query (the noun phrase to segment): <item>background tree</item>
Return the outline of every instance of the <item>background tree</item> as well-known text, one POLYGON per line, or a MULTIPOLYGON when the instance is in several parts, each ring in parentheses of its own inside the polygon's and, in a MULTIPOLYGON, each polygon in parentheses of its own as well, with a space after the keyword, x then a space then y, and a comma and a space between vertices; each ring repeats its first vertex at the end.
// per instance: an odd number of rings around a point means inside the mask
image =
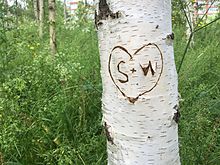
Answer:
POLYGON ((99 47, 101 59, 101 73, 103 85, 102 107, 103 111, 103 124, 105 128, 107 139, 108 164, 113 165, 145 164, 176 165, 180 165, 178 142, 178 124, 179 117, 178 104, 177 75, 174 60, 173 48, 172 44, 174 37, 171 24, 171 0, 148 0, 144 1, 140 0, 134 1, 113 1, 99 0, 97 3, 96 24, 98 31, 99 47))
POLYGON ((39 0, 33 0, 33 5, 34 13, 36 21, 37 23, 39 20, 39 15, 40 17, 39 10, 40 10, 39 7, 39 0))
POLYGON ((5 0, 4 1, 5 10, 8 12, 6 12, 9 17, 10 12, 9 11, 9 7, 8 2, 9 1, 5 0))
POLYGON ((44 0, 39 0, 39 37, 42 38, 43 36, 44 21, 44 0))
POLYGON ((49 31, 50 41, 50 45, 51 55, 54 56, 55 56, 56 52, 56 37, 55 26, 56 28, 55 24, 56 26, 55 15, 55 2, 57 1, 53 0, 48 0, 49 14, 49 31))

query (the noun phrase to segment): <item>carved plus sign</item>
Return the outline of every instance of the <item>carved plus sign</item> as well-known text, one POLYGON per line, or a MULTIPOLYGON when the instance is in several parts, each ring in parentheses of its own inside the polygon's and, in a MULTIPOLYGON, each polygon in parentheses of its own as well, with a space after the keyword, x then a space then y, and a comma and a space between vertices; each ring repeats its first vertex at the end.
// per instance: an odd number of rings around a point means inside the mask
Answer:
POLYGON ((133 73, 137 71, 133 68, 131 70, 129 70, 133 73))

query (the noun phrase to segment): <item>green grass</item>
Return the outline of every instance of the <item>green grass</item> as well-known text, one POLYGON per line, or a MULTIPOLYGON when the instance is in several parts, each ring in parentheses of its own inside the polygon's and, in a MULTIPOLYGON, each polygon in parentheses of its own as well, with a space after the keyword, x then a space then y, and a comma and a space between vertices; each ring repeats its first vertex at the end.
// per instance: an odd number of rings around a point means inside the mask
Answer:
MULTIPOLYGON (((57 32, 58 48, 58 53, 54 60, 50 59, 47 37, 41 42, 37 37, 37 27, 33 24, 25 24, 16 29, 6 32, 7 45, 2 43, 0 52, 1 59, 0 70, 1 74, 0 87, 0 164, 2 161, 6 165, 56 165, 102 165, 106 164, 106 143, 101 124, 101 86, 100 69, 97 38, 96 33, 92 24, 88 24, 74 29, 68 29, 60 25, 57 32)), ((214 25, 201 31, 195 35, 195 44, 190 48, 188 52, 179 76, 179 90, 182 96, 181 109, 181 120, 179 126, 180 152, 182 164, 187 165, 191 164, 212 165, 220 164, 220 70, 220 62, 219 37, 220 35, 219 24, 215 23, 214 25)), ((186 43, 184 29, 180 27, 174 27, 176 38, 174 47, 175 49, 176 63, 178 68, 186 43)))
POLYGON ((42 42, 34 39, 36 28, 33 24, 33 27, 21 26, 19 31, 14 30, 7 36, 10 40, 11 35, 20 32, 21 36, 15 41, 7 41, 11 49, 13 48, 12 53, 6 55, 2 52, 2 57, 6 57, 4 63, 1 68, 2 73, 1 86, 0 123, 0 155, 6 164, 21 164, 25 165, 40 164, 102 164, 106 162, 105 143, 105 138, 102 132, 101 119, 101 86, 99 70, 99 60, 96 34, 92 28, 94 27, 88 27, 89 32, 84 32, 79 28, 72 30, 61 27, 58 34, 58 53, 53 61, 48 53, 47 40, 42 42))
MULTIPOLYGON (((184 165, 194 164, 209 165, 215 165, 220 164, 220 73, 220 52, 219 48, 220 44, 219 38, 220 34, 219 23, 215 23, 210 27, 206 28, 195 34, 194 41, 194 45, 191 46, 188 52, 179 75, 179 90, 183 100, 181 103, 181 121, 179 126, 180 152, 182 163, 184 165)), ((182 53, 183 55, 184 41, 180 39, 182 38, 181 30, 176 29, 178 36, 175 47, 177 66, 178 66, 182 53)))

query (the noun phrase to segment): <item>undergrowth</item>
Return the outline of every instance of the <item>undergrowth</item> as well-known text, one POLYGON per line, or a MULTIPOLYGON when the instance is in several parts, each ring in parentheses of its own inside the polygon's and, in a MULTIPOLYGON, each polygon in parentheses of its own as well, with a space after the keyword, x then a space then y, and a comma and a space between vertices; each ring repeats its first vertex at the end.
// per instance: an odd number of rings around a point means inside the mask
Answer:
MULTIPOLYGON (((220 73, 220 42, 219 38, 220 34, 219 23, 214 23, 214 24, 196 33, 194 37, 194 44, 190 46, 179 75, 179 90, 182 97, 181 108, 181 121, 179 125, 180 152, 182 163, 184 165, 194 164, 197 165, 215 165, 220 164, 220 73)), ((178 69, 186 43, 184 41, 184 34, 182 29, 174 28, 178 36, 174 46, 177 66, 178 69)))

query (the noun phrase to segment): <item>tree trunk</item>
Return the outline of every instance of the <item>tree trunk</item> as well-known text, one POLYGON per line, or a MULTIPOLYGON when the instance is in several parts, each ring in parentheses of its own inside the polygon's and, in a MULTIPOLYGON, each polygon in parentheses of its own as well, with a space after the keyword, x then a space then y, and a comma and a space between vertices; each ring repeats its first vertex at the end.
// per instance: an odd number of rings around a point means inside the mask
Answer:
POLYGON ((39 0, 39 37, 42 38, 43 37, 43 33, 44 21, 44 0, 39 0))
POLYGON ((166 165, 180 165, 178 142, 178 120, 180 116, 178 109, 178 83, 176 70, 175 66, 172 41, 174 37, 171 24, 171 0, 140 0, 132 1, 118 0, 112 1, 100 0, 96 2, 97 8, 95 18, 96 26, 98 29, 98 34, 101 63, 101 71, 103 87, 102 103, 103 115, 103 124, 105 128, 107 139, 108 165, 141 165, 145 164, 166 165))
POLYGON ((18 2, 19 1, 15 0, 15 4, 16 8, 15 9, 16 23, 18 26, 18 2))
POLYGON ((84 1, 86 7, 88 4, 87 0, 84 1))
POLYGON ((34 13, 36 21, 37 23, 39 20, 39 1, 37 0, 33 0, 33 5, 34 13))
MULTIPOLYGON (((10 17, 9 5, 7 0, 4 0, 4 5, 6 12, 7 17, 10 17)), ((5 21, 4 25, 3 23, 5 29, 6 26, 8 28, 10 25, 8 21, 5 21)))
POLYGON ((7 0, 4 0, 4 5, 6 9, 7 16, 9 16, 10 15, 8 2, 7 0))
POLYGON ((55 56, 56 52, 56 40, 55 25, 55 0, 48 0, 49 10, 49 27, 50 43, 51 55, 54 56, 55 56))

